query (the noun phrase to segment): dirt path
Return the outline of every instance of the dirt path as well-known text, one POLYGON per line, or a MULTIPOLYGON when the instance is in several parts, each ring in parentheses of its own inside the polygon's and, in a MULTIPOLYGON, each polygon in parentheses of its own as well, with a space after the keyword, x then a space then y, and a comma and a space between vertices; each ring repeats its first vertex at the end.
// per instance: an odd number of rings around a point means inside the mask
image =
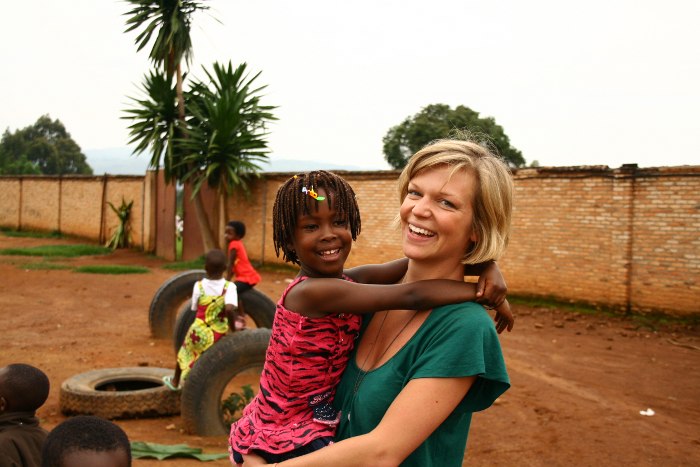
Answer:
MULTIPOLYGON (((501 337, 513 386, 491 409, 475 415, 464 465, 566 466, 636 465, 651 466, 700 465, 700 330, 681 326, 658 329, 638 328, 628 320, 574 314, 557 310, 516 306, 516 331, 501 337), (639 414, 648 408, 654 409, 653 417, 639 414)), ((171 342, 150 337, 147 311, 154 292, 174 272, 161 268, 163 260, 134 252, 120 251, 107 256, 60 260, 62 264, 120 264, 143 265, 152 269, 149 274, 115 276, 77 273, 65 270, 27 270, 21 266, 36 259, 0 255, 0 307, 3 327, 0 366, 15 362, 26 362, 42 368, 49 376, 52 384, 49 400, 38 412, 48 430, 66 418, 59 412, 59 384, 75 374, 99 368, 142 366, 169 367, 175 365, 171 342)), ((169 444, 186 443, 210 453, 226 451, 225 437, 201 437, 182 434, 179 416, 158 419, 118 420, 131 439, 169 444)), ((265 272, 258 288, 276 301, 290 274, 265 272)), ((68 240, 11 238, 0 234, 0 248, 72 242, 68 240)), ((134 467, 159 465, 186 466, 202 465, 197 460, 135 460, 134 467)), ((228 460, 206 463, 211 466, 229 466, 228 460)), ((420 407, 416 407, 416 423, 420 423, 420 407)))

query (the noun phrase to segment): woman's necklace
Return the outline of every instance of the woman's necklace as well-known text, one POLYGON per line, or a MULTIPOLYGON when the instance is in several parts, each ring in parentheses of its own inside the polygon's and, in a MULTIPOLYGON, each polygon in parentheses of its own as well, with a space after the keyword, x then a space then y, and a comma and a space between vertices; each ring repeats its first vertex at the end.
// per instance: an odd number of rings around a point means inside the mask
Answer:
MULTIPOLYGON (((357 394, 360 386, 371 369, 363 370, 367 361, 373 350, 384 325, 388 312, 385 313, 379 326, 375 339, 363 361, 361 366, 358 366, 358 373, 353 388, 353 395, 350 409, 348 413, 348 420, 350 420, 350 414, 352 411, 357 394)), ((380 362, 383 357, 402 333, 413 320, 419 311, 414 311, 410 318, 405 323, 385 348, 376 360, 375 364, 380 362)))

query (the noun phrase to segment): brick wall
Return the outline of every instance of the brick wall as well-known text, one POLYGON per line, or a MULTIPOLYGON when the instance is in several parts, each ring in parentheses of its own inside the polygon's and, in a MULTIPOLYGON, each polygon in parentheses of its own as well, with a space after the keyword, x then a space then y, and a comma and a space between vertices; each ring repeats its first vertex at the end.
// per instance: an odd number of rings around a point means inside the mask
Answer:
MULTIPOLYGON (((500 264, 511 292, 516 294, 547 297, 607 306, 637 312, 661 311, 679 314, 700 313, 700 167, 676 167, 639 169, 633 166, 611 169, 605 166, 589 167, 537 168, 520 169, 514 173, 515 191, 513 227, 510 245, 500 264)), ((355 189, 362 214, 362 232, 348 260, 348 266, 381 262, 397 258, 401 256, 400 235, 394 224, 399 204, 396 188, 397 172, 339 172, 355 189)), ((243 202, 240 196, 227 218, 242 218, 248 225, 247 245, 252 259, 282 263, 275 257, 272 242, 271 212, 276 190, 290 174, 265 174, 250 201, 243 202), (254 218, 264 216, 264 224, 254 218)))
MULTIPOLYGON (((515 189, 514 214, 511 242, 500 264, 512 293, 592 303, 638 312, 657 311, 679 314, 700 314, 700 166, 649 168, 596 166, 592 167, 536 168, 520 169, 514 173, 515 189)), ((103 199, 119 204, 122 196, 135 201, 132 219, 135 243, 152 252, 155 205, 153 179, 140 177, 39 177, 0 177, 0 226, 25 229, 60 230, 94 239, 107 234, 114 221, 103 199)), ((387 261, 401 256, 400 235, 394 224, 399 204, 396 188, 397 171, 359 172, 341 172, 355 189, 362 214, 362 232, 348 261, 348 266, 387 261)), ((228 200, 228 211, 219 217, 219 235, 222 242, 223 226, 228 219, 242 219, 247 225, 246 245, 251 259, 267 263, 282 262, 275 256, 272 240, 272 207, 277 189, 292 173, 267 173, 252 183, 249 197, 237 193, 228 200)), ((195 222, 193 216, 185 215, 186 233, 190 224, 195 222)), ((200 256, 201 251, 191 251, 190 257, 200 256)), ((164 229, 155 229, 158 236, 164 235, 164 229)), ((212 202, 211 209, 224 209, 212 202)))
POLYGON ((110 201, 118 208, 123 197, 127 202, 133 201, 131 221, 132 245, 144 247, 144 176, 138 176, 48 176, 38 175, 17 177, 0 176, 0 226, 26 230, 59 231, 63 233, 91 239, 101 243, 108 239, 118 224, 118 218, 105 202, 110 201))

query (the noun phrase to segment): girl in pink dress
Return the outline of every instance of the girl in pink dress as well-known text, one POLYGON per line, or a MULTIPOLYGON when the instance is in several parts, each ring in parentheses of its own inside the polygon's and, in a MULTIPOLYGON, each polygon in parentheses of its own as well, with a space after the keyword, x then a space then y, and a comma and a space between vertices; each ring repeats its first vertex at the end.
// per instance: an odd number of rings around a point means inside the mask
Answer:
MULTIPOLYGON (((360 216, 354 192, 344 179, 330 172, 316 171, 295 176, 282 185, 277 193, 273 210, 273 237, 276 253, 282 252, 285 261, 300 265, 299 274, 283 293, 278 303, 258 394, 244 410, 242 417, 232 425, 229 438, 231 462, 242 465, 244 454, 256 453, 270 463, 280 462, 318 449, 331 443, 341 414, 332 407, 333 397, 362 324, 362 314, 389 309, 406 310, 423 310, 442 305, 476 299, 477 285, 454 280, 429 280, 400 284, 407 267, 406 259, 379 265, 363 266, 344 271, 344 264, 360 231, 360 216)), ((497 329, 501 330, 512 327, 512 316, 506 300, 496 310, 497 329)), ((494 279, 503 282, 495 265, 494 279)))

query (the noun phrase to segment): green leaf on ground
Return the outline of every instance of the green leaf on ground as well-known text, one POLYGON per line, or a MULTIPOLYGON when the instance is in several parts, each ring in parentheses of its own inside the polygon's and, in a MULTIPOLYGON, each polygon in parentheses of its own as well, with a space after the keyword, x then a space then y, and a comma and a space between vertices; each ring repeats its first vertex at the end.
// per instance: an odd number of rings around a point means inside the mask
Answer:
POLYGON ((136 441, 131 441, 132 458, 155 458, 159 460, 163 460, 167 458, 182 457, 195 458, 201 461, 209 461, 221 459, 229 457, 228 453, 222 453, 208 454, 202 453, 202 448, 192 448, 185 444, 169 445, 155 443, 136 441))

